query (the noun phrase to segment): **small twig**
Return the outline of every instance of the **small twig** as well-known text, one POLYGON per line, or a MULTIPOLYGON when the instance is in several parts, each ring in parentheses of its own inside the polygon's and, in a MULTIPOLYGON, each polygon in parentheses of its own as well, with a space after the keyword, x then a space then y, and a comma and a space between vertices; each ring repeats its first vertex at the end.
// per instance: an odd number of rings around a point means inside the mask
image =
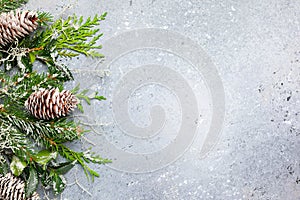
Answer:
POLYGON ((79 183, 77 176, 77 172, 78 168, 76 167, 74 174, 75 180, 73 183, 67 184, 67 186, 72 186, 76 184, 83 192, 85 192, 90 196, 92 196, 92 194, 79 183))
POLYGON ((77 179, 76 177, 76 184, 85 192, 90 196, 92 196, 92 194, 82 186, 81 185, 77 179))
POLYGON ((35 47, 37 48, 28 49, 27 52, 29 53, 30 52, 42 50, 45 48, 43 47, 35 47))
POLYGON ((46 192, 45 188, 43 188, 44 195, 44 199, 45 197, 47 200, 51 200, 50 199, 46 192))
POLYGON ((80 137, 90 144, 94 146, 95 146, 97 145, 90 140, 84 136, 83 135, 80 137))
POLYGON ((87 115, 81 114, 76 114, 78 115, 73 115, 69 117, 76 118, 86 118, 88 120, 91 118, 87 115))
POLYGON ((37 55, 36 58, 36 59, 40 60, 44 62, 48 62, 49 60, 43 57, 41 57, 37 55))
POLYGON ((96 130, 93 126, 97 125, 98 127, 98 124, 93 124, 95 125, 91 124, 83 123, 81 122, 80 124, 88 127, 94 132, 98 135, 102 135, 102 133, 98 133, 100 132, 96 130))

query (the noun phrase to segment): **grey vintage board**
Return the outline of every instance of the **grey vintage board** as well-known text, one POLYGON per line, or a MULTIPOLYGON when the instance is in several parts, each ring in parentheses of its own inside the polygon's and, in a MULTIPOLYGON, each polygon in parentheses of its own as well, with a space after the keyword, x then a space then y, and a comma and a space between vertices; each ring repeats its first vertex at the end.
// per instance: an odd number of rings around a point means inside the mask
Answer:
POLYGON ((106 55, 105 61, 84 58, 68 61, 68 65, 73 69, 76 81, 67 87, 70 87, 78 83, 94 91, 98 91, 108 98, 105 102, 93 102, 83 115, 75 113, 93 132, 86 134, 86 140, 73 144, 73 148, 90 147, 94 151, 113 160, 113 164, 106 166, 91 165, 102 175, 93 182, 88 182, 80 167, 74 168, 67 176, 69 185, 65 191, 58 199, 122 199, 167 199, 219 199, 223 200, 244 199, 300 199, 300 125, 299 121, 300 101, 300 1, 292 0, 233 1, 229 0, 211 1, 189 0, 127 0, 121 1, 71 0, 67 1, 51 0, 28 0, 27 9, 49 11, 57 17, 66 17, 74 13, 87 17, 108 11, 107 19, 99 26, 104 35, 101 41, 103 45, 102 53, 106 55))

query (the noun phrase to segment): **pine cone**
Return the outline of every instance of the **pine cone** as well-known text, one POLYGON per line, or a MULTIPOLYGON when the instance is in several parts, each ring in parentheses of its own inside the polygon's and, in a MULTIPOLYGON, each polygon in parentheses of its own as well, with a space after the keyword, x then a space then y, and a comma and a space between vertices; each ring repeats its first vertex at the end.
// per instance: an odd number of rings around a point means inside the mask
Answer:
MULTIPOLYGON (((4 176, 0 174, 0 199, 3 200, 12 200, 10 199, 19 200, 25 200, 25 184, 23 180, 17 177, 16 177, 10 173, 9 173, 4 176)), ((38 194, 39 193, 34 192, 32 196, 26 199, 27 200, 39 200, 40 198, 38 194)))
POLYGON ((23 11, 17 10, 16 12, 12 11, 8 13, 2 13, 0 16, 0 45, 4 46, 14 41, 27 35, 32 32, 36 29, 38 25, 37 20, 37 15, 35 12, 23 11))
POLYGON ((64 90, 60 92, 57 88, 55 89, 50 89, 52 90, 44 89, 40 89, 39 91, 32 93, 26 101, 25 106, 31 113, 33 115, 37 118, 47 120, 62 117, 60 116, 65 116, 76 107, 79 102, 79 101, 70 91, 64 90))

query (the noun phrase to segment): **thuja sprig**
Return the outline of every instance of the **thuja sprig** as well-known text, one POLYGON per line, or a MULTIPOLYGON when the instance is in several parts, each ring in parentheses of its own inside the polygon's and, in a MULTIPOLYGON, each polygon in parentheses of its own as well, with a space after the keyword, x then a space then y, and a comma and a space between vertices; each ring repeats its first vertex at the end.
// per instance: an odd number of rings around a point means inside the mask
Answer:
POLYGON ((103 34, 98 34, 99 30, 95 26, 99 25, 102 20, 105 20, 106 13, 99 16, 95 15, 93 19, 89 17, 85 22, 82 16, 78 17, 75 15, 68 17, 66 20, 60 19, 54 22, 50 28, 43 32, 42 37, 41 45, 48 45, 53 48, 57 51, 58 55, 66 57, 75 57, 82 53, 87 56, 98 57, 103 57, 103 55, 93 50, 102 48, 101 44, 100 46, 95 44, 102 35, 103 34))
POLYGON ((104 164, 111 163, 111 160, 102 158, 100 156, 96 156, 94 155, 88 150, 84 152, 77 152, 70 149, 63 145, 56 145, 57 150, 60 154, 61 155, 69 160, 74 161, 76 161, 82 166, 87 177, 91 176, 90 177, 94 180, 94 177, 99 177, 99 174, 95 171, 93 170, 84 163, 91 163, 89 162, 100 164, 104 164))
MULTIPOLYGON (((30 49, 36 49, 36 51, 30 51, 28 57, 24 57, 23 63, 27 64, 29 71, 31 68, 35 60, 41 61, 47 65, 50 73, 63 74, 59 77, 64 81, 71 80, 73 79, 72 74, 69 70, 68 67, 62 64, 57 61, 59 57, 65 57, 70 58, 78 56, 81 54, 91 57, 103 58, 103 55, 94 50, 102 48, 102 46, 97 44, 97 42, 102 35, 97 27, 101 21, 105 20, 106 13, 100 15, 95 15, 94 18, 88 18, 84 21, 83 17, 78 17, 75 15, 69 17, 65 20, 61 18, 55 21, 48 27, 44 28, 42 27, 34 36, 23 41, 20 45, 30 49)), ((40 14, 41 17, 46 16, 46 21, 50 21, 51 17, 44 13, 45 14, 40 14)))
MULTIPOLYGON (((80 91, 80 86, 79 84, 70 91, 74 94, 75 94, 78 99, 83 100, 89 105, 91 104, 91 100, 93 100, 94 99, 100 101, 105 100, 107 99, 103 96, 98 95, 98 92, 94 92, 94 93, 88 95, 89 90, 87 89, 80 91)), ((79 110, 83 113, 84 111, 82 104, 82 102, 81 100, 77 106, 79 110)))

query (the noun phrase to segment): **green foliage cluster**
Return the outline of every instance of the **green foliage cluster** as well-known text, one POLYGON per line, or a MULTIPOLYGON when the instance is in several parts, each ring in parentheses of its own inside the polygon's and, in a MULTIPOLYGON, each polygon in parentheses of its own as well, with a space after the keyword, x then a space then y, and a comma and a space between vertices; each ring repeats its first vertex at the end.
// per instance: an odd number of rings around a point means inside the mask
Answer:
POLYGON ((28 0, 0 0, 0 13, 5 12, 6 12, 17 9, 18 8, 22 5, 28 2, 28 0))
MULTIPOLYGON (((55 88, 64 89, 64 83, 73 79, 72 74, 68 67, 58 62, 59 58, 72 58, 81 55, 101 58, 104 56, 94 51, 102 47, 96 43, 102 35, 96 27, 105 19, 106 13, 85 20, 81 17, 74 15, 66 19, 60 19, 53 21, 52 17, 49 13, 39 12, 38 16, 39 28, 30 35, 8 46, 4 47, 0 45, 0 89, 0 173, 6 173, 10 171, 16 176, 20 176, 26 181, 26 195, 29 196, 36 190, 39 182, 46 187, 51 186, 56 194, 61 193, 66 185, 63 175, 66 173, 77 163, 83 167, 85 174, 93 179, 100 175, 89 167, 87 163, 109 164, 110 160, 101 158, 100 156, 95 155, 88 150, 81 152, 76 152, 65 145, 65 142, 73 141, 80 138, 86 131, 81 128, 78 123, 66 117, 48 121, 36 119, 27 112, 24 107, 24 103, 29 96, 40 88, 55 88), (43 73, 35 71, 33 66, 37 63, 42 63, 46 69, 43 73)), ((0 13, 15 9, 27 1, 18 1, 2 0, 0 3, 0 13)), ((88 90, 80 91, 78 86, 71 91, 80 99, 84 100, 89 104, 91 99, 104 100, 105 98, 96 94, 91 97, 86 95, 88 90)), ((79 109, 83 112, 83 107, 79 103, 79 109)))

